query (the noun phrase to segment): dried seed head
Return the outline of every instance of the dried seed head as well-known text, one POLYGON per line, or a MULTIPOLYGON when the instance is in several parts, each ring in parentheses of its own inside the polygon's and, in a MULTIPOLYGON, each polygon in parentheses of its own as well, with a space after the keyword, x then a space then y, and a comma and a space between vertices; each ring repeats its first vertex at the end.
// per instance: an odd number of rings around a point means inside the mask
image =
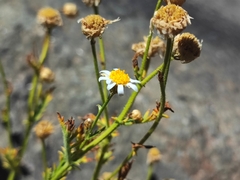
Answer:
POLYGON ((83 3, 90 7, 94 6, 98 6, 99 5, 101 0, 82 0, 83 3))
POLYGON ((69 3, 65 3, 62 9, 64 15, 68 17, 72 18, 76 17, 78 13, 78 9, 76 4, 74 3, 73 3, 67 2, 69 3))
POLYGON ((97 37, 101 37, 101 36, 104 32, 104 31, 108 24, 113 24, 111 23, 116 22, 120 20, 119 18, 116 19, 112 21, 111 20, 107 20, 102 17, 99 15, 89 15, 84 18, 78 20, 78 22, 81 22, 82 24, 82 31, 85 36, 89 39, 92 39, 97 37))
POLYGON ((44 27, 48 29, 54 28, 54 27, 58 26, 62 26, 63 22, 62 24, 62 19, 60 14, 59 11, 50 7, 47 7, 43 8, 38 11, 37 18, 37 22, 43 26, 44 27))
POLYGON ((182 6, 182 4, 187 0, 163 0, 168 4, 173 4, 177 5, 182 6))
POLYGON ((129 114, 129 118, 130 118, 134 120, 138 121, 142 119, 142 115, 140 111, 136 109, 135 109, 129 114))
POLYGON ((154 148, 156 147, 149 149, 147 157, 147 163, 148 165, 152 164, 156 162, 159 162, 161 159, 161 155, 160 151, 156 148, 154 148))
POLYGON ((167 37, 169 37, 171 38, 183 31, 187 26, 187 25, 191 24, 190 18, 191 20, 191 18, 185 10, 181 7, 174 4, 168 4, 170 5, 163 6, 157 11, 155 12, 153 18, 151 19, 151 23, 159 32, 161 34, 167 37))
MULTIPOLYGON (((151 41, 148 53, 148 58, 154 57, 158 52, 159 54, 163 56, 165 52, 165 45, 164 41, 162 41, 158 36, 151 40, 151 41)), ((144 37, 143 36, 144 42, 137 43, 132 45, 132 50, 136 52, 136 54, 141 55, 139 56, 143 57, 146 47, 147 41, 147 37, 145 36, 144 37)))
POLYGON ((202 44, 193 34, 189 33, 182 33, 184 34, 177 35, 174 40, 173 51, 173 56, 175 60, 179 60, 183 63, 188 63, 199 57, 201 52, 202 46, 202 44))
POLYGON ((34 130, 37 137, 43 140, 47 138, 47 137, 53 133, 54 128, 52 124, 53 123, 48 122, 50 121, 44 120, 42 121, 41 121, 35 126, 34 130))
POLYGON ((50 68, 45 67, 41 67, 40 70, 40 79, 45 82, 48 82, 49 83, 54 81, 55 77, 55 75, 50 68))

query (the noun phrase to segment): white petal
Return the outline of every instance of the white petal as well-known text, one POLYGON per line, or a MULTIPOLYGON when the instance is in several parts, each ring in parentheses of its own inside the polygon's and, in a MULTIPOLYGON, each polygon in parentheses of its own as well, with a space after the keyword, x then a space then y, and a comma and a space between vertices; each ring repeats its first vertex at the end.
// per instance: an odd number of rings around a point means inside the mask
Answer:
POLYGON ((117 89, 118 95, 121 95, 119 96, 124 95, 124 89, 123 85, 118 85, 117 89))
POLYGON ((137 86, 131 83, 128 83, 126 86, 132 89, 137 92, 138 90, 137 86))
POLYGON ((132 79, 130 79, 130 82, 133 83, 141 83, 141 81, 132 79))
POLYGON ((109 85, 108 83, 107 90, 113 89, 112 88, 117 84, 115 83, 110 83, 109 85))
POLYGON ((107 77, 102 76, 100 77, 99 78, 99 82, 103 80, 107 80, 106 81, 110 79, 107 77))
POLYGON ((107 70, 102 70, 101 69, 100 74, 104 74, 108 76, 109 76, 111 72, 107 70))
POLYGON ((108 84, 112 83, 112 80, 108 78, 106 81, 107 85, 108 84))

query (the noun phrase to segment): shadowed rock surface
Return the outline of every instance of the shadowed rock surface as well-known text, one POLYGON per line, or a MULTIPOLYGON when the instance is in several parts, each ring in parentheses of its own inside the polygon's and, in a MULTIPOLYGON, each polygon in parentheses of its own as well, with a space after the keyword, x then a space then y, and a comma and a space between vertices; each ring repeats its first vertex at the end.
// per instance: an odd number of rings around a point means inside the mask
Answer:
MULTIPOLYGON (((170 119, 163 119, 156 131, 146 143, 157 146, 163 155, 162 161, 155 167, 156 179, 171 178, 181 180, 195 180, 210 179, 215 180, 240 179, 240 172, 239 168, 240 160, 240 98, 239 93, 240 75, 239 46, 240 38, 239 33, 240 1, 234 0, 229 3, 223 0, 215 1, 202 1, 193 0, 185 2, 184 7, 193 18, 192 25, 185 30, 195 34, 199 39, 203 39, 203 48, 201 57, 186 66, 178 62, 172 62, 167 89, 167 98, 174 110, 174 114, 169 113, 170 119)), ((47 146, 49 165, 57 161, 58 156, 57 152, 62 144, 61 131, 57 121, 56 112, 60 112, 65 118, 83 116, 88 113, 97 111, 96 104, 100 103, 100 98, 97 89, 89 41, 84 36, 76 19, 68 19, 63 17, 64 27, 54 30, 47 64, 56 74, 54 97, 44 117, 52 121, 56 126, 55 132, 47 141, 47 146)), ((43 36, 36 23, 35 18, 37 12, 41 7, 48 6, 60 9, 65 1, 61 0, 38 1, 34 0, 0 0, 0 59, 3 63, 8 79, 12 84, 14 89, 11 99, 11 117, 17 145, 24 130, 23 121, 26 117, 26 103, 29 85, 33 73, 25 61, 26 55, 33 52, 39 55, 43 36)), ((133 77, 131 61, 133 54, 130 44, 142 41, 142 37, 148 34, 149 20, 152 16, 156 1, 122 0, 104 0, 100 6, 100 14, 107 19, 121 18, 120 22, 110 25, 103 36, 105 44, 107 64, 108 69, 119 67, 126 70, 133 77)), ((147 124, 139 126, 120 127, 121 136, 116 138, 115 158, 102 171, 113 171, 131 149, 131 141, 138 142, 140 137, 146 133, 151 124, 147 124)), ((25 174, 21 179, 28 180, 40 180, 42 171, 41 152, 41 144, 32 132, 27 152, 23 160, 23 167, 25 174)), ((141 91, 134 106, 143 112, 155 108, 155 102, 159 97, 159 85, 156 77, 141 91)), ((146 180, 147 169, 146 160, 147 150, 141 149, 136 157, 128 178, 132 180, 146 180)), ((76 170, 69 175, 68 179, 79 179, 86 180, 90 179, 95 164, 82 165, 80 171, 76 170)), ((126 95, 122 97, 115 96, 111 102, 110 109, 113 115, 121 111, 123 105, 131 91, 126 89, 126 95)), ((78 19, 92 13, 92 9, 87 7, 80 1, 72 1, 78 5, 80 13, 78 19)), ((0 125, 0 147, 5 147, 7 143, 7 137, 4 127, 0 125)), ((2 84, 0 87, 0 108, 3 108, 5 101, 2 84)), ((159 58, 155 57, 152 62, 152 69, 161 63, 159 58)), ((6 172, 1 169, 0 174, 2 178, 6 172)))

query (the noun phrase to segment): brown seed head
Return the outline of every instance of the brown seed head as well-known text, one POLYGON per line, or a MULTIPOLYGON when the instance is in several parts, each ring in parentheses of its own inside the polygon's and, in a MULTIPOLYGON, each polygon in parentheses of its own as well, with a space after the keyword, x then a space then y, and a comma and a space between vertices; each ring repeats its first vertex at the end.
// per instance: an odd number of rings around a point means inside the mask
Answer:
POLYGON ((108 24, 112 24, 110 23, 116 22, 120 20, 119 18, 112 21, 111 20, 107 20, 102 17, 99 15, 89 15, 84 18, 78 20, 78 22, 81 22, 82 24, 82 31, 85 36, 89 39, 94 39, 92 38, 100 37, 104 32, 104 31, 108 24))
POLYGON ((168 4, 170 5, 163 6, 157 11, 155 12, 153 18, 151 19, 151 23, 159 32, 161 34, 167 37, 169 37, 171 38, 183 31, 187 26, 187 25, 191 24, 190 18, 191 20, 191 18, 185 10, 181 7, 173 4, 168 4))
POLYGON ((38 11, 37 18, 37 22, 40 24, 44 27, 48 29, 54 28, 54 27, 58 26, 62 26, 62 19, 60 14, 59 11, 50 7, 47 7, 43 8, 38 11))
POLYGON ((99 5, 101 0, 82 0, 83 3, 90 7, 94 6, 98 6, 99 5))
MULTIPOLYGON (((156 37, 151 41, 148 53, 148 58, 154 57, 157 53, 161 53, 159 54, 164 55, 165 51, 165 44, 158 36, 156 37)), ((145 36, 143 37, 144 41, 145 42, 140 42, 132 45, 132 50, 136 52, 136 54, 141 55, 139 56, 143 57, 146 47, 147 41, 147 37, 145 36)))
POLYGON ((173 51, 173 58, 174 56, 175 60, 179 60, 183 63, 188 63, 199 57, 201 52, 202 46, 202 44, 193 34, 189 33, 182 33, 184 34, 177 35, 174 40, 173 51))
POLYGON ((44 120, 40 121, 35 127, 34 130, 37 137, 43 140, 47 138, 47 137, 53 133, 54 128, 52 124, 51 122, 50 124, 50 122, 46 120, 44 120))
POLYGON ((71 3, 67 2, 69 3, 65 3, 62 10, 64 15, 68 17, 72 18, 76 17, 78 13, 78 9, 75 3, 71 3))
POLYGON ((40 79, 44 82, 48 82, 49 83, 54 81, 55 77, 55 75, 50 68, 45 67, 41 67, 40 70, 40 79))
POLYGON ((177 5, 182 6, 182 4, 187 0, 163 0, 168 4, 173 4, 177 5))
POLYGON ((159 162, 161 159, 161 155, 160 151, 156 148, 154 148, 156 147, 149 149, 147 157, 147 163, 148 165, 152 164, 156 162, 159 162))

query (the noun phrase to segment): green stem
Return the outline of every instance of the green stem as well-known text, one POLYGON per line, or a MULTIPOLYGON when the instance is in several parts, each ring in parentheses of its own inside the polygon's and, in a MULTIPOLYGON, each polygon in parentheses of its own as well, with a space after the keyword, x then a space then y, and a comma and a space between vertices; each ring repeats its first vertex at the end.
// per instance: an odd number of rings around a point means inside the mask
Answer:
MULTIPOLYGON (((95 72, 97 82, 99 91, 100 93, 101 99, 103 104, 105 101, 105 97, 103 91, 102 85, 99 81, 99 76, 100 78, 99 73, 98 63, 97 59, 96 50, 95 46, 96 42, 94 39, 91 39, 91 46, 93 57, 95 72)), ((104 110, 105 119, 108 120, 108 113, 106 107, 104 110)))
POLYGON ((60 168, 60 169, 57 170, 55 174, 53 174, 53 177, 52 175, 51 180, 59 180, 62 176, 63 178, 63 175, 67 173, 69 168, 71 168, 71 167, 68 163, 64 163, 60 168))
POLYGON ((63 126, 62 128, 63 138, 63 144, 65 149, 64 152, 65 159, 67 164, 71 164, 70 153, 71 155, 70 150, 70 143, 68 139, 69 139, 69 133, 66 127, 67 126, 63 126))
POLYGON ((22 159, 23 156, 25 151, 26 151, 27 146, 28 142, 28 138, 33 124, 32 122, 28 122, 27 125, 27 130, 26 128, 23 142, 20 152, 19 156, 20 158, 18 159, 22 159))
POLYGON ((46 151, 46 147, 44 139, 41 139, 42 149, 42 156, 43 164, 44 172, 47 173, 47 160, 46 151))
MULTIPOLYGON (((21 160, 26 150, 30 133, 33 125, 34 123, 34 117, 35 117, 34 113, 37 103, 35 100, 36 92, 37 87, 39 78, 39 73, 37 72, 36 71, 32 80, 31 89, 29 93, 28 102, 28 116, 27 125, 24 137, 22 146, 20 151, 19 158, 21 162, 21 160)), ((42 65, 44 62, 47 56, 48 51, 50 42, 50 38, 51 30, 48 30, 45 35, 44 41, 40 57, 39 58, 39 63, 42 65)))
MULTIPOLYGON (((139 144, 143 144, 151 135, 157 127, 161 119, 164 112, 164 109, 166 100, 165 87, 169 70, 171 59, 171 54, 173 43, 173 39, 170 39, 170 37, 167 41, 167 47, 165 56, 164 60, 164 64, 161 65, 155 70, 147 77, 142 81, 142 84, 146 83, 145 81, 147 80, 155 74, 156 75, 162 68, 162 72, 164 75, 163 80, 163 84, 160 80, 161 87, 160 85, 161 91, 161 98, 160 105, 161 103, 159 115, 151 127, 141 140, 140 139, 139 144)), ((113 172, 111 176, 109 179, 116 175, 123 165, 131 159, 134 153, 134 151, 136 151, 139 149, 133 149, 123 161, 113 172)))
POLYGON ((107 144, 103 144, 105 145, 103 146, 99 160, 93 174, 92 179, 93 180, 99 179, 98 178, 98 176, 100 172, 101 168, 103 164, 105 152, 107 151, 109 142, 105 143, 107 144))
MULTIPOLYGON (((104 42, 102 37, 99 37, 99 44, 100 56, 101 68, 102 70, 106 69, 106 60, 105 55, 104 42)), ((107 85, 105 84, 103 84, 103 89, 104 101, 102 102, 105 102, 108 96, 108 94, 107 85)), ((105 118, 107 127, 109 127, 108 109, 108 107, 106 107, 105 112, 105 118)), ((99 10, 97 5, 96 7, 94 4, 93 8, 94 14, 98 14, 97 15, 99 14, 99 10)))
POLYGON ((15 170, 11 170, 10 174, 9 175, 7 180, 14 180, 14 179, 16 175, 16 171, 15 170))
POLYGON ((6 102, 5 106, 6 108, 4 114, 4 119, 3 117, 5 124, 6 122, 7 133, 8 137, 8 141, 9 147, 12 147, 13 146, 12 143, 11 135, 12 133, 10 117, 10 99, 11 89, 10 89, 8 81, 7 81, 5 73, 1 60, 0 61, 0 74, 1 74, 4 87, 4 90, 6 98, 6 102))
MULTIPOLYGON (((142 76, 148 60, 148 55, 149 49, 151 42, 151 41, 153 34, 153 28, 151 24, 150 23, 150 28, 148 37, 146 46, 144 54, 142 61, 142 62, 139 73, 140 75, 140 80, 144 79, 143 78, 143 76, 142 76)), ((160 7, 162 3, 162 0, 158 0, 157 5, 156 3, 155 11, 157 11, 160 7)))
POLYGON ((151 180, 152 179, 153 171, 153 166, 151 163, 148 167, 147 177, 146 180, 151 180))
POLYGON ((48 51, 49 49, 51 34, 51 29, 48 29, 45 34, 43 45, 41 54, 39 58, 39 62, 41 66, 44 62, 47 56, 48 51))
POLYGON ((92 125, 92 128, 91 129, 95 128, 94 127, 97 123, 97 122, 101 115, 104 110, 107 106, 114 94, 112 92, 107 99, 101 107, 92 125))

